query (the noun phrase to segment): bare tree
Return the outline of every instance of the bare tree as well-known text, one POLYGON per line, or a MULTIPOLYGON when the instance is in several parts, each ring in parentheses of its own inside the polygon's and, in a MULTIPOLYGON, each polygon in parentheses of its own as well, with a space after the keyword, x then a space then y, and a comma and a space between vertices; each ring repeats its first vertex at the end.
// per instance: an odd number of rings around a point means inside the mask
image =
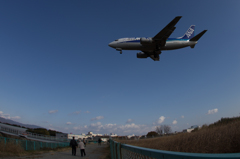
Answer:
POLYGON ((171 133, 172 131, 170 126, 168 125, 163 125, 164 133, 167 134, 171 133))
POLYGON ((163 135, 163 127, 161 125, 156 127, 156 131, 159 135, 163 135))
POLYGON ((161 125, 156 127, 156 131, 159 135, 168 134, 172 132, 171 127, 168 125, 161 125))

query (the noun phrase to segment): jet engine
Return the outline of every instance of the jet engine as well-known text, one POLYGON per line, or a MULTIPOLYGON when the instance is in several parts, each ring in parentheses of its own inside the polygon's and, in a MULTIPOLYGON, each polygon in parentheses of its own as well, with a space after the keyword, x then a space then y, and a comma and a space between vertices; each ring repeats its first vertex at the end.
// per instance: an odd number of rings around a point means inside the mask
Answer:
POLYGON ((153 43, 153 42, 152 38, 140 38, 140 43, 143 44, 149 44, 153 43))
POLYGON ((149 56, 143 52, 139 52, 138 54, 137 52, 137 58, 147 58, 149 56))

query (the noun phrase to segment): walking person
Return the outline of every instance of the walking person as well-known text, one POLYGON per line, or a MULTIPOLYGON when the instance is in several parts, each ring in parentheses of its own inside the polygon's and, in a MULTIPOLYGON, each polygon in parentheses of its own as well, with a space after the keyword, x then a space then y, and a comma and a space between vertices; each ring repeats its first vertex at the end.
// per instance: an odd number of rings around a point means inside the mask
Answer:
POLYGON ((76 148, 78 145, 75 139, 75 138, 74 136, 70 142, 70 147, 72 147, 72 155, 75 156, 76 156, 76 148))
POLYGON ((81 140, 79 144, 81 155, 82 158, 84 154, 85 157, 86 156, 84 144, 82 140, 81 140))
POLYGON ((86 142, 87 142, 84 137, 83 141, 85 148, 86 146, 86 142))
POLYGON ((98 140, 98 145, 101 145, 101 141, 102 141, 100 137, 98 140))

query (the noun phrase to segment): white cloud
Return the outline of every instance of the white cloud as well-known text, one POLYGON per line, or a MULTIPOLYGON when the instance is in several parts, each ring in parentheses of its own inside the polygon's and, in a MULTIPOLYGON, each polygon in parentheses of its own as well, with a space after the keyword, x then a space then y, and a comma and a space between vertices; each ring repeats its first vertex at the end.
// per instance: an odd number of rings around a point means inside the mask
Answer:
POLYGON ((8 114, 4 114, 3 111, 0 111, 0 117, 7 119, 10 119, 10 115, 8 114))
POLYGON ((101 122, 96 122, 98 123, 93 123, 89 126, 95 127, 98 126, 102 126, 101 122))
POLYGON ((132 124, 128 124, 116 126, 116 128, 114 129, 117 133, 126 134, 140 134, 138 135, 148 134, 146 133, 152 130, 151 127, 150 127, 146 125, 137 125, 134 123, 130 123, 132 124))
POLYGON ((140 128, 140 125, 137 125, 134 123, 130 124, 128 124, 120 126, 121 129, 125 129, 138 128, 136 129, 140 128))
POLYGON ((116 123, 112 123, 102 124, 101 122, 97 121, 96 123, 92 123, 89 125, 79 125, 72 127, 68 127, 68 129, 65 128, 67 127, 58 127, 51 125, 47 126, 53 128, 54 128, 59 131, 66 132, 67 129, 67 132, 71 132, 74 134, 78 134, 79 132, 84 133, 91 131, 94 133, 98 133, 103 134, 115 133, 119 135, 131 135, 129 134, 144 135, 148 132, 156 129, 150 125, 141 125, 133 123, 121 125, 117 125, 116 123))
POLYGON ((117 125, 115 124, 113 124, 109 123, 111 124, 106 124, 105 123, 104 128, 111 128, 117 125))
POLYGON ((52 130, 57 131, 56 129, 52 127, 48 127, 48 129, 52 130))
POLYGON ((165 118, 166 117, 163 116, 159 117, 159 118, 157 122, 159 124, 163 123, 165 119, 165 118))
POLYGON ((182 118, 184 118, 183 114, 181 117, 182 118))
POLYGON ((13 117, 11 117, 11 119, 16 120, 21 119, 21 117, 17 116, 13 117))
POLYGON ((70 122, 65 123, 68 125, 72 125, 72 123, 70 122))
POLYGON ((88 111, 84 112, 87 113, 91 113, 88 111))
POLYGON ((73 127, 74 130, 80 130, 80 127, 73 127))
POLYGON ((173 124, 177 124, 177 120, 175 120, 171 123, 173 124))
POLYGON ((50 109, 49 114, 57 113, 59 111, 57 110, 51 110, 50 109))
POLYGON ((0 111, 0 117, 5 118, 3 119, 8 119, 17 120, 21 118, 20 116, 11 117, 10 114, 4 114, 3 111, 0 111))
POLYGON ((210 115, 208 114, 213 114, 218 112, 218 109, 216 107, 215 109, 209 110, 207 111, 209 112, 206 114, 210 115))
POLYGON ((80 114, 81 111, 76 111, 72 113, 75 114, 77 115, 80 114))
POLYGON ((97 117, 91 119, 91 121, 103 119, 105 117, 101 116, 97 116, 97 117))
POLYGON ((128 119, 126 123, 130 123, 134 121, 132 119, 128 119))

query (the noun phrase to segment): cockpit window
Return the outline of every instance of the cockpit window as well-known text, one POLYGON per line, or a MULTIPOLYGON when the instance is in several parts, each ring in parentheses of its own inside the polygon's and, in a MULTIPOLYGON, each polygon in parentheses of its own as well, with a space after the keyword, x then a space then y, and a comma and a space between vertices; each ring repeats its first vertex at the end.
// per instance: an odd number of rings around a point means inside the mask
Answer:
POLYGON ((118 41, 118 39, 114 40, 117 41, 118 41))

